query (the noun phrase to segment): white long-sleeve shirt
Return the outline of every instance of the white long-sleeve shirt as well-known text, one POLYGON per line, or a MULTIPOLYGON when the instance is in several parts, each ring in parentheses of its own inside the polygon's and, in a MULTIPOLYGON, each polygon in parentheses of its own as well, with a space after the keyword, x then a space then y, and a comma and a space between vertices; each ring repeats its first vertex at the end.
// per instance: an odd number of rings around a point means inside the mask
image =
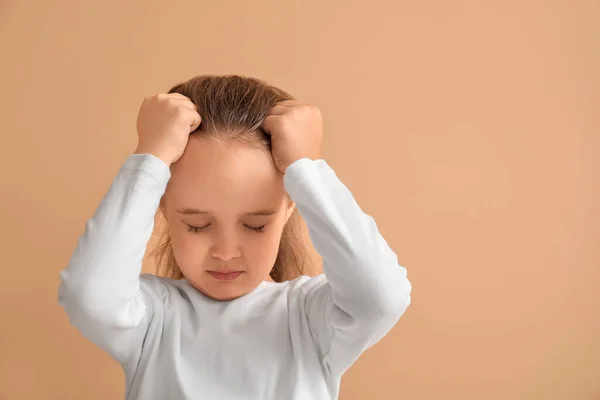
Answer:
POLYGON ((91 341, 106 351, 122 365, 126 380, 126 399, 291 400, 337 399, 341 376, 365 350, 377 342, 395 325, 410 303, 411 286, 405 269, 378 231, 374 219, 362 212, 351 194, 324 160, 301 159, 289 166, 284 175, 284 185, 306 222, 312 242, 322 258, 324 274, 313 277, 303 276, 285 283, 263 282, 249 294, 230 301, 218 301, 205 296, 184 280, 174 280, 141 273, 142 260, 154 226, 154 217, 170 176, 170 167, 151 154, 132 154, 125 162, 93 216, 87 223, 68 266, 60 274, 59 300, 73 325, 91 341))

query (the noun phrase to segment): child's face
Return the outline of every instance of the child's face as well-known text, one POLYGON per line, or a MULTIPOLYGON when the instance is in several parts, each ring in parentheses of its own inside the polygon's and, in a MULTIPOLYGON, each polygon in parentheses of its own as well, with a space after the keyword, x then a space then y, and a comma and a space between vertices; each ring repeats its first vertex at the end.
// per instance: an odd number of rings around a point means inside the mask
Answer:
POLYGON ((161 208, 168 222, 175 258, 186 279, 196 288, 208 296, 220 300, 234 299, 250 292, 264 280, 270 280, 269 274, 275 261, 283 228, 293 210, 294 205, 287 196, 283 184, 283 176, 277 169, 270 154, 266 151, 231 141, 220 143, 208 137, 191 135, 183 155, 171 168, 171 176, 161 208), (185 209, 200 209, 204 213, 183 213, 185 209), (218 274, 223 270, 239 272, 232 274, 218 274), (190 226, 203 228, 197 233, 190 226))

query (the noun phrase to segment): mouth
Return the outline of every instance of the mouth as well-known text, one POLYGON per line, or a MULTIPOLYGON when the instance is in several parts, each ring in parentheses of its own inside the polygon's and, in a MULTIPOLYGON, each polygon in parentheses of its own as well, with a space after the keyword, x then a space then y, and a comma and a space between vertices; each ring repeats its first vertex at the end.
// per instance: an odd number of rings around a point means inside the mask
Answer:
POLYGON ((207 271, 209 275, 210 275, 214 278, 220 281, 231 281, 237 279, 242 273, 243 275, 243 271, 236 271, 225 270, 221 271, 207 271))

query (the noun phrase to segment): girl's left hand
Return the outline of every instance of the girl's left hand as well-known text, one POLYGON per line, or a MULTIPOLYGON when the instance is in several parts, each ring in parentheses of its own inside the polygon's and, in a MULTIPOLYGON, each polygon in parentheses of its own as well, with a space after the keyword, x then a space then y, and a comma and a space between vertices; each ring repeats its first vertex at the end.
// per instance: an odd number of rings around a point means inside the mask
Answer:
POLYGON ((323 134, 323 122, 319 108, 292 100, 287 100, 276 104, 270 111, 261 126, 271 137, 272 154, 276 166, 283 174, 289 165, 302 158, 317 159, 321 157, 320 153, 323 134))

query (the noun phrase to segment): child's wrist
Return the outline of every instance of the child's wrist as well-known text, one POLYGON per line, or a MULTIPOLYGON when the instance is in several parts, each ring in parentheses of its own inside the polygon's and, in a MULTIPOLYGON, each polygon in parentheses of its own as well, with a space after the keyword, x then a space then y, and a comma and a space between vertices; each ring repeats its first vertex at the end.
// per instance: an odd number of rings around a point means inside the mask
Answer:
POLYGON ((146 149, 140 146, 138 146, 134 152, 133 154, 150 154, 158 158, 162 161, 168 166, 172 165, 171 158, 166 155, 156 151, 152 150, 146 149))

